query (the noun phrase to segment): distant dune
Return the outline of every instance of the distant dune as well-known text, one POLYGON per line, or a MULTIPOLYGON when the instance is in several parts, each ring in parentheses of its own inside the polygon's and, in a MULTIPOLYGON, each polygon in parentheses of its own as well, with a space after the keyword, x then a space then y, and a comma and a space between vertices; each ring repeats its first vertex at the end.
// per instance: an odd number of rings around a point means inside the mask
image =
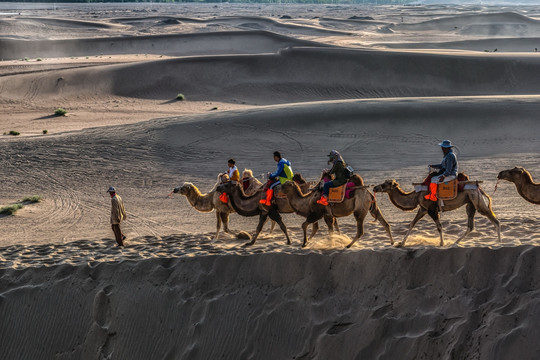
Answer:
MULTIPOLYGON (((213 100, 264 104, 335 99, 440 96, 499 95, 530 95, 540 93, 540 59, 523 56, 503 57, 490 57, 482 54, 474 55, 444 55, 339 49, 307 48, 293 48, 280 51, 279 54, 214 56, 184 58, 125 65, 112 65, 107 67, 49 71, 45 74, 23 74, 14 78, 7 76, 0 79, 2 86, 2 97, 8 99, 34 98, 39 97, 63 98, 73 96, 103 96, 110 95, 167 100, 173 98, 180 90, 194 100, 213 100)), ((243 38, 241 33, 237 39, 243 38)))
POLYGON ((536 53, 540 47, 540 37, 528 37, 526 38, 493 38, 482 40, 468 40, 448 42, 428 42, 406 43, 396 43, 374 44, 374 45, 388 48, 401 49, 446 49, 467 50, 477 52, 513 52, 536 53))
POLYGON ((22 40, 0 39, 0 58, 5 60, 29 57, 65 57, 147 53, 152 54, 182 56, 228 54, 240 54, 273 53, 282 48, 292 46, 328 46, 310 41, 299 40, 264 31, 252 31, 246 32, 238 31, 236 32, 204 33, 198 34, 174 34, 166 35, 117 37, 58 40, 22 40))

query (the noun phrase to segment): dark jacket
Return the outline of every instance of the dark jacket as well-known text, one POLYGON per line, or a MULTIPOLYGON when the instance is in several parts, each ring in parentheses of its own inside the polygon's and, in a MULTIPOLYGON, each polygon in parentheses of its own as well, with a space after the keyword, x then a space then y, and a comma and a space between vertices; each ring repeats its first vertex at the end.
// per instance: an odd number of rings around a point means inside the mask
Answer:
POLYGON ((349 179, 348 174, 346 170, 347 164, 341 160, 337 160, 333 165, 329 173, 335 175, 335 177, 333 181, 333 186, 335 187, 340 186, 347 183, 349 179))

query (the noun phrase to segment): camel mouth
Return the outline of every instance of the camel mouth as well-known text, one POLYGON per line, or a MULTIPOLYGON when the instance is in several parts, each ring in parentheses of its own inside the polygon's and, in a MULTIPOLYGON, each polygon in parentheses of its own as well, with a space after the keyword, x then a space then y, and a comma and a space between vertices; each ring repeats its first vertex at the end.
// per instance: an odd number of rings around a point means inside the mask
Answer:
POLYGON ((382 192, 382 187, 379 185, 375 186, 374 185, 373 191, 376 192, 382 192))
POLYGON ((177 187, 173 189, 173 193, 177 193, 180 192, 180 188, 178 187, 177 187))

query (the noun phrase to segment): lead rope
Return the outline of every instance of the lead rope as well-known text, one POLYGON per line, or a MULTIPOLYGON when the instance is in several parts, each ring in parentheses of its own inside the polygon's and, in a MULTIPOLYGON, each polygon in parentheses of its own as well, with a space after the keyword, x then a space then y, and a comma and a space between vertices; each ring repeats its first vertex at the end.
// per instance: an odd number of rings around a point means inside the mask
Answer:
POLYGON ((499 183, 501 180, 502 179, 498 179, 495 185, 493 193, 491 195, 492 199, 494 195, 497 190, 499 183))

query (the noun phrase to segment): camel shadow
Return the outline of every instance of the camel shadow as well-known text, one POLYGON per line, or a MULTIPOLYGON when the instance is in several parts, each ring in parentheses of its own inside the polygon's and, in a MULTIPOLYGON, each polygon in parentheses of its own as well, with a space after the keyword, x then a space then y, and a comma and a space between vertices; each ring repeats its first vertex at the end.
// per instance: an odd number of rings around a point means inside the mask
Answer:
POLYGON ((44 120, 49 119, 61 117, 66 115, 58 115, 52 114, 50 115, 43 116, 41 117, 35 118, 32 120, 44 120))

